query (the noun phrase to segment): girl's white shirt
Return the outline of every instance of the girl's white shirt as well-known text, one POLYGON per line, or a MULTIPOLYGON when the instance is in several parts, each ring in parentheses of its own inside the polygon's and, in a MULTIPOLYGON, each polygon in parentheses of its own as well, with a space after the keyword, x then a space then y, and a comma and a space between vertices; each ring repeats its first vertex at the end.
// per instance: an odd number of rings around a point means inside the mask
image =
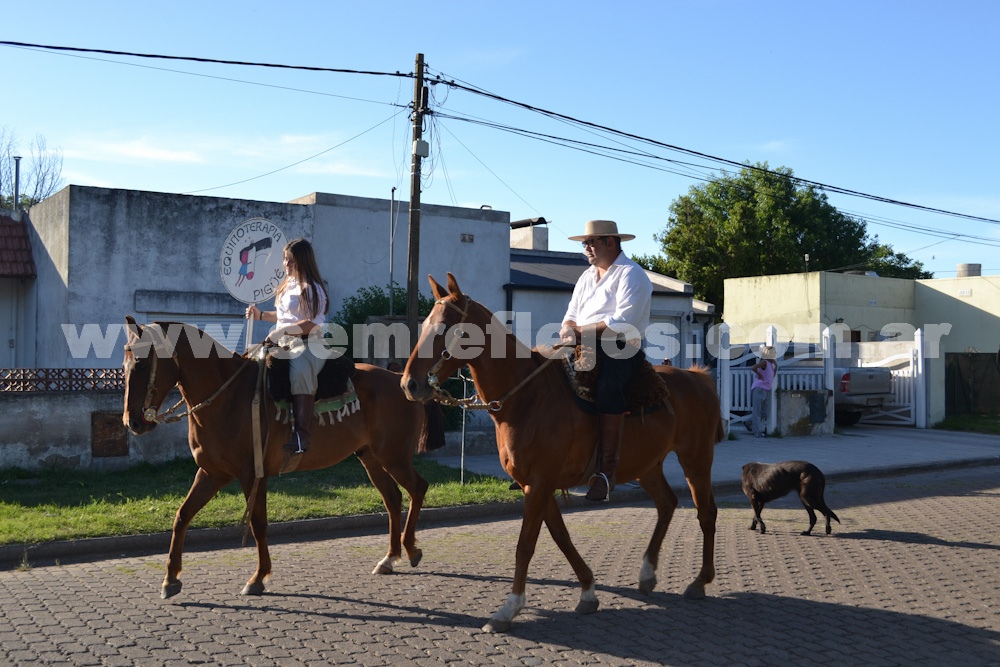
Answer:
MULTIPOLYGON (((297 279, 289 277, 285 289, 276 303, 276 328, 295 323, 311 318, 306 317, 306 312, 308 301, 303 297, 302 288, 297 279)), ((318 293, 317 314, 310 320, 316 324, 321 326, 324 322, 327 299, 325 291, 322 287, 318 287, 318 293)))

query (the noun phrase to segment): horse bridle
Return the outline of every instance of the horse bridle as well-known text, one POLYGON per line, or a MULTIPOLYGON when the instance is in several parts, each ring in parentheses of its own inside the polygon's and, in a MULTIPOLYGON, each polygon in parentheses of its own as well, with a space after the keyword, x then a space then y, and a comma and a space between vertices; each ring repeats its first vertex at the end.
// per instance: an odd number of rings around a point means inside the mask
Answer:
MULTIPOLYGON (((244 364, 217 390, 206 400, 178 415, 172 415, 186 400, 183 398, 167 410, 158 414, 156 408, 152 407, 157 392, 155 385, 159 354, 161 350, 167 351, 166 336, 158 322, 145 326, 146 330, 151 332, 153 340, 144 341, 140 340, 133 344, 125 344, 125 352, 131 352, 134 358, 136 349, 153 348, 144 356, 152 356, 151 369, 143 404, 142 417, 145 422, 151 424, 172 423, 180 420, 210 405, 214 399, 226 389, 249 364, 244 364)), ((176 352, 170 352, 170 356, 177 365, 176 352)), ((175 382, 171 389, 178 386, 180 382, 175 382)))
MULTIPOLYGON (((502 409, 504 403, 519 390, 540 373, 558 357, 551 356, 531 373, 499 399, 484 402, 478 394, 469 398, 459 399, 452 396, 447 390, 440 386, 438 373, 445 362, 454 357, 445 333, 445 345, 440 357, 427 372, 427 384, 432 388, 434 400, 443 405, 461 408, 465 410, 473 409, 497 412, 502 409)), ((437 299, 435 305, 442 304, 458 312, 461 316, 459 322, 455 326, 460 326, 464 324, 469 311, 472 300, 467 294, 462 294, 465 298, 465 306, 462 310, 452 301, 450 296, 437 299)), ((459 336, 452 337, 452 342, 458 341, 459 336)))

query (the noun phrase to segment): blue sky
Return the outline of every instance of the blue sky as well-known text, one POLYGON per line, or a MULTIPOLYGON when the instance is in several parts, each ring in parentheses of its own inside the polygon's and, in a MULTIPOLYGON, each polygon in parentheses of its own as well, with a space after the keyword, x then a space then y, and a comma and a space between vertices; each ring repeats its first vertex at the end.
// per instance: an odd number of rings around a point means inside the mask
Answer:
MULTIPOLYGON (((907 1, 777 2, 396 2, 53 2, 40 1, 6 6, 0 40, 170 55, 385 72, 413 72, 415 55, 423 52, 430 71, 511 100, 711 156, 788 167, 800 178, 914 204, 1000 220, 1000 133, 997 128, 1000 69, 1000 3, 907 1)), ((0 56, 6 99, 0 125, 16 133, 25 147, 37 133, 63 151, 65 183, 284 202, 316 191, 370 197, 409 198, 409 121, 405 107, 413 97, 411 78, 282 70, 83 54, 70 55, 1 46, 0 56)), ((540 216, 550 219, 550 248, 575 252, 577 244, 564 240, 593 218, 610 218, 639 238, 625 246, 632 255, 660 252, 652 235, 664 229, 672 201, 722 168, 719 164, 593 131, 467 92, 436 84, 431 97, 438 116, 425 132, 433 154, 425 164, 423 202, 509 210, 512 220, 540 216), (655 151, 654 169, 447 117, 454 116, 633 151, 655 151)), ((829 200, 842 211, 868 218, 868 233, 922 263, 939 278, 954 277, 957 263, 981 263, 985 274, 1000 274, 1000 224, 942 215, 832 193, 829 200)))

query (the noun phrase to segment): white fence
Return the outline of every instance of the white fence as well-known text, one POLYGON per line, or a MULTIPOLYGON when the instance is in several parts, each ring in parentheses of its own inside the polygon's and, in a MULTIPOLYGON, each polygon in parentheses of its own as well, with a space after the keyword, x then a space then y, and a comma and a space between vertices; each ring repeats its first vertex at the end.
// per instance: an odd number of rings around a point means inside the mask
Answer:
MULTIPOLYGON (((821 346, 789 343, 783 346, 775 341, 776 327, 768 327, 766 344, 775 347, 779 353, 777 381, 773 386, 768 424, 776 424, 777 408, 776 391, 834 391, 834 367, 839 366, 855 366, 860 367, 883 366, 891 368, 895 399, 880 410, 864 417, 863 422, 926 427, 926 385, 923 364, 923 332, 916 330, 913 343, 863 344, 858 345, 881 345, 904 350, 879 359, 864 359, 838 356, 833 332, 829 329, 824 330, 821 346), (789 356, 784 353, 790 349, 797 353, 789 356)), ((722 405, 723 419, 729 426, 749 421, 752 406, 750 388, 754 378, 751 366, 759 360, 760 343, 730 347, 728 325, 719 326, 719 350, 729 353, 729 360, 720 354, 717 375, 717 387, 722 405)))

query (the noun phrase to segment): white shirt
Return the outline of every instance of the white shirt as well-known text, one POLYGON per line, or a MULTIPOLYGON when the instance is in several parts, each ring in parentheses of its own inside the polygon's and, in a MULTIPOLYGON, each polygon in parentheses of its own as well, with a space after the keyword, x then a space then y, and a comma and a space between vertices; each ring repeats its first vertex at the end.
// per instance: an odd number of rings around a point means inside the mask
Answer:
MULTIPOLYGON (((276 312, 276 328, 295 323, 307 319, 306 314, 309 302, 302 296, 302 288, 295 278, 289 277, 286 287, 275 304, 276 312)), ((312 322, 321 326, 324 322, 327 297, 324 289, 319 286, 318 291, 317 313, 311 318, 312 322)))
POLYGON ((582 326, 602 321, 614 329, 616 325, 632 325, 644 337, 650 321, 652 285, 643 268, 621 252, 599 281, 597 267, 591 266, 582 274, 574 288, 573 294, 563 321, 571 320, 582 326))

